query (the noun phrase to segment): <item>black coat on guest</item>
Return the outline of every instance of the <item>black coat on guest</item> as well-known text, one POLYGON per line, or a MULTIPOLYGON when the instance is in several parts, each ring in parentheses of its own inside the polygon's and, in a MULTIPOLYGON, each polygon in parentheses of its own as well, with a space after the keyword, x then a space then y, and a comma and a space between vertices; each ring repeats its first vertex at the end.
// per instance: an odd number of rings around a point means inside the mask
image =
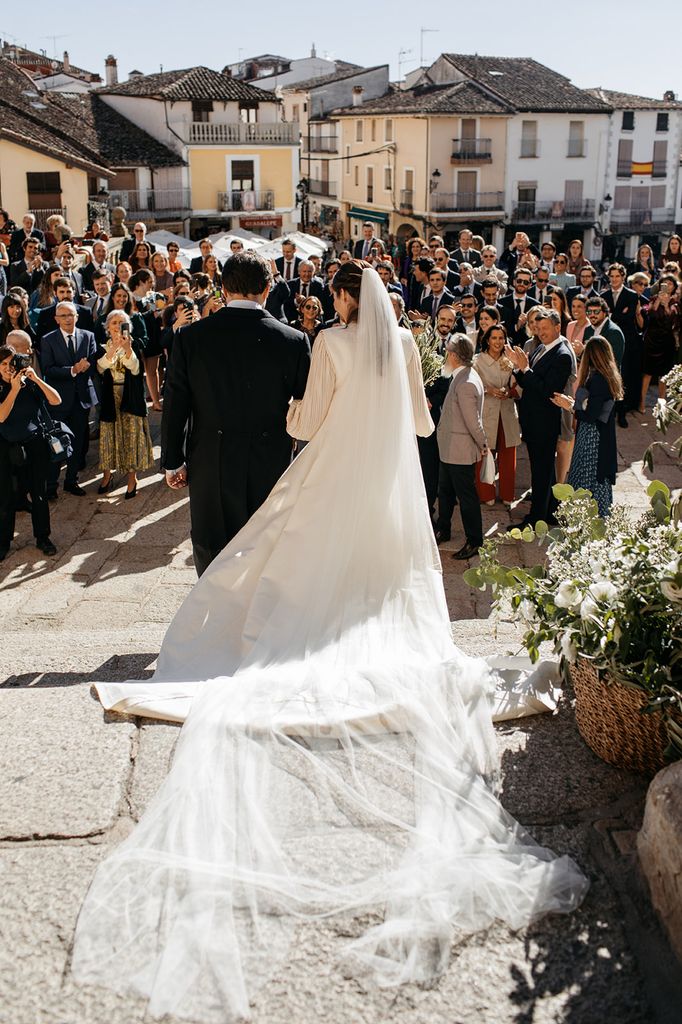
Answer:
POLYGON ((479 251, 471 248, 466 255, 460 247, 458 247, 450 253, 451 256, 459 266, 462 263, 469 263, 473 268, 480 266, 482 263, 482 258, 479 251))
MULTIPOLYGON (((124 381, 122 389, 121 406, 121 412, 126 412, 145 419, 148 415, 145 397, 143 352, 141 347, 135 339, 131 337, 131 346, 140 363, 140 371, 134 375, 128 368, 124 368, 124 381)), ((105 422, 115 423, 116 417, 113 376, 112 371, 108 369, 101 373, 100 420, 105 422)), ((99 346, 97 353, 98 360, 104 353, 104 346, 99 346)))
MULTIPOLYGON (((528 339, 528 336, 524 326, 517 331, 516 327, 518 320, 516 313, 516 296, 512 290, 503 297, 497 304, 511 344, 523 347, 528 339)), ((537 300, 531 297, 526 294, 524 307, 524 311, 527 315, 531 308, 539 304, 537 300)))
MULTIPOLYGON (((298 277, 287 283, 290 293, 288 302, 285 306, 285 312, 289 321, 296 319, 298 315, 298 308, 296 300, 301 291, 301 281, 298 277)), ((308 295, 317 297, 322 301, 324 294, 324 285, 320 278, 312 277, 309 283, 308 295)))
MULTIPOLYGON (((128 262, 137 243, 137 239, 133 236, 123 240, 120 251, 119 262, 128 262)), ((156 246, 145 237, 144 241, 153 255, 156 250, 156 246)))
MULTIPOLYGON (((57 329, 56 314, 56 302, 51 305, 43 308, 38 315, 35 331, 39 344, 43 337, 57 329)), ((86 331, 93 332, 95 328, 93 320, 92 311, 89 307, 75 303, 77 316, 76 327, 86 331)))
POLYGON ((42 282, 45 272, 46 265, 44 262, 41 267, 29 272, 23 256, 16 261, 9 264, 9 287, 20 287, 27 291, 29 295, 38 288, 42 282))
POLYGON ((302 399, 310 365, 310 347, 305 337, 260 308, 228 307, 177 332, 168 364, 163 409, 161 466, 173 470, 187 464, 190 499, 191 533, 197 567, 200 574, 260 506, 291 460, 292 440, 285 427, 290 398, 302 399))
POLYGON ((273 284, 268 295, 265 306, 266 310, 278 320, 285 322, 287 321, 287 315, 286 311, 289 307, 290 299, 291 298, 289 285, 285 282, 283 278, 278 278, 273 284))
MULTIPOLYGON (((10 261, 18 261, 23 259, 23 243, 26 236, 23 226, 13 231, 10 237, 8 248, 8 254, 10 261)), ((40 249, 44 252, 46 248, 45 237, 44 232, 38 228, 34 228, 31 232, 30 237, 37 239, 40 245, 40 249)))
POLYGON ((588 377, 583 387, 576 392, 576 402, 574 413, 578 421, 578 432, 582 423, 595 423, 598 430, 599 438, 596 478, 599 483, 608 481, 615 485, 618 466, 616 434, 616 408, 607 381, 600 372, 594 371, 588 377), (585 408, 580 400, 583 390, 586 394, 587 400, 585 408), (603 421, 602 416, 608 417, 603 421))

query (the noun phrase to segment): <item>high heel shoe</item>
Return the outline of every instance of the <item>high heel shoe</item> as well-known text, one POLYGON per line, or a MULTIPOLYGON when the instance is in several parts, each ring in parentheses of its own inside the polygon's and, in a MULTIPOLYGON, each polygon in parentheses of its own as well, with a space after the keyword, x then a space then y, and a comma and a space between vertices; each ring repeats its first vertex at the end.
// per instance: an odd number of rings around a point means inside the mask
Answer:
POLYGON ((136 483, 132 491, 126 490, 125 495, 125 500, 127 500, 131 499, 135 497, 137 493, 137 485, 136 483))
POLYGON ((112 474, 109 479, 106 485, 99 485, 97 493, 101 495, 111 492, 114 488, 114 479, 112 474))

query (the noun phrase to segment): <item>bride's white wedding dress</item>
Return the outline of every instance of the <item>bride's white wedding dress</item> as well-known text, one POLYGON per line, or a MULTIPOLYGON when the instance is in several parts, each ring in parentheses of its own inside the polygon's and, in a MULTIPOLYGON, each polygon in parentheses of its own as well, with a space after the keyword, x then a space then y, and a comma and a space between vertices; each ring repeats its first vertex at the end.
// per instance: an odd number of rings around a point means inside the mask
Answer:
POLYGON ((440 568, 425 498, 413 431, 430 432, 418 358, 400 336, 384 287, 374 271, 364 271, 358 324, 317 336, 306 397, 290 410, 290 433, 311 441, 274 488, 267 501, 203 575, 173 620, 161 650, 155 677, 147 682, 97 686, 104 706, 184 721, 170 773, 131 836, 100 865, 80 914, 72 965, 77 979, 148 995, 153 1016, 169 1012, 205 1023, 245 1019, 257 988, 277 973, 297 928, 324 915, 374 913, 374 923, 346 949, 344 968, 385 985, 431 980, 446 967, 453 940, 498 918, 517 928, 546 912, 575 909, 588 885, 573 861, 537 846, 505 812, 487 783, 497 767, 490 706, 494 680, 485 662, 461 655, 452 642, 440 568))

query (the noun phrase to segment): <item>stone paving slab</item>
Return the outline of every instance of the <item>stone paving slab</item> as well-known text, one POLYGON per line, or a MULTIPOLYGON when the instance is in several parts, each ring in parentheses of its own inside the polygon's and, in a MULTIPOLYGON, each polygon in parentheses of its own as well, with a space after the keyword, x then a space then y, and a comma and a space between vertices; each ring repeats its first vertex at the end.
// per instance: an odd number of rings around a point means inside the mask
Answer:
MULTIPOLYGON (((74 984, 67 969, 76 916, 96 864, 130 830, 166 774, 179 727, 105 714, 91 693, 90 682, 143 677, 151 672, 168 623, 194 582, 186 497, 169 490, 153 472, 143 477, 136 501, 124 502, 122 489, 101 498, 92 493, 98 475, 92 470, 84 478, 90 493, 80 500, 64 494, 52 509, 57 558, 47 560, 32 546, 27 516, 19 515, 17 548, 0 568, 0 604, 4 624, 0 660, 0 1024, 140 1024, 148 1019, 142 1002, 74 984)), ((334 963, 339 950, 367 921, 339 920, 299 931, 287 965, 259 996, 252 1019, 258 1024, 329 1021, 333 1024, 551 1024, 677 1024, 682 985, 637 873, 634 841, 641 819, 646 779, 608 767, 589 751, 576 731, 569 688, 556 713, 497 725, 503 803, 542 843, 575 856, 593 883, 584 906, 572 917, 546 918, 515 936, 500 925, 457 946, 449 972, 435 988, 377 992, 345 979, 334 963)), ((521 633, 514 623, 490 619, 490 596, 469 588, 461 577, 467 566, 449 556, 464 541, 455 511, 452 542, 442 547, 444 579, 457 644, 469 654, 518 653, 521 633)), ((637 512, 645 510, 649 474, 642 469, 641 454, 653 436, 650 418, 630 417, 631 429, 617 433, 621 469, 615 494, 637 512)), ((501 505, 482 510, 486 532, 521 518, 528 508, 521 500, 511 514, 501 505)), ((502 551, 505 561, 531 565, 540 555, 534 545, 512 542, 502 551)), ((663 454, 654 474, 679 487, 681 471, 663 454)), ((517 470, 520 496, 528 484, 528 466, 522 449, 517 470)))

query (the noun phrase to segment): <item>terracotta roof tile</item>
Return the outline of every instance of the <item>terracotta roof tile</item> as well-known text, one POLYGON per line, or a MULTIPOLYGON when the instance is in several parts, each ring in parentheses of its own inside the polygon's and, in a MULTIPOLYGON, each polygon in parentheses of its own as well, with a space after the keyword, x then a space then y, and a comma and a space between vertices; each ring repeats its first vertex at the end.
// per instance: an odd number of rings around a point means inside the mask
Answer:
POLYGON ((158 98, 173 101, 204 99, 231 101, 240 100, 259 102, 272 102, 276 100, 271 92, 266 92, 240 80, 202 66, 192 68, 163 72, 135 77, 114 86, 107 86, 97 91, 108 94, 158 98))

